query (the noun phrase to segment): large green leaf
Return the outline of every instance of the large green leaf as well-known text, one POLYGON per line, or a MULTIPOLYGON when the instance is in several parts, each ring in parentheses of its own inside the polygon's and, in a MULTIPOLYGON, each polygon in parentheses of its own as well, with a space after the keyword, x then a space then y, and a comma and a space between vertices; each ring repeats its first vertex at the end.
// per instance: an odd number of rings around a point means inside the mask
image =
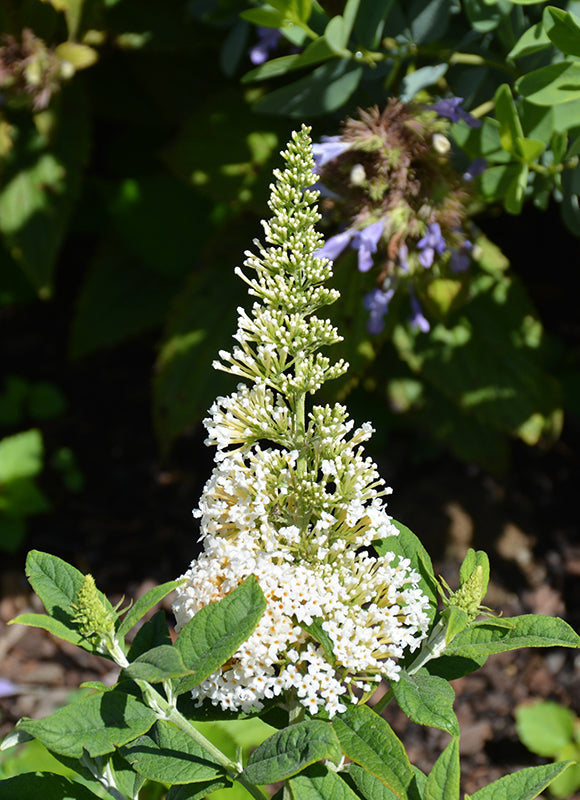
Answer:
POLYGON ((45 772, 25 773, 0 781, 0 795, 3 800, 37 800, 41 798, 45 800, 98 800, 101 796, 90 791, 87 787, 61 775, 45 772))
MULTIPOLYGON (((29 552, 26 562, 26 574, 33 588, 43 603, 49 615, 55 620, 43 622, 41 615, 31 614, 21 615, 11 622, 41 627, 91 652, 98 652, 94 646, 77 632, 77 625, 73 622, 74 612, 73 607, 84 579, 83 574, 73 566, 53 555, 34 550, 29 552)), ((108 612, 113 613, 110 601, 99 591, 99 597, 108 612)))
POLYGON ((120 752, 139 774, 149 779, 174 784, 184 784, 202 781, 210 781, 224 777, 223 767, 213 762, 210 755, 193 738, 170 723, 160 720, 144 735, 121 747, 120 752))
POLYGON ((460 790, 459 736, 457 734, 451 741, 437 760, 428 775, 424 793, 424 800, 459 800, 460 790))
POLYGON ((41 297, 48 298, 52 291, 55 265, 80 188, 83 169, 89 153, 89 130, 86 100, 76 83, 64 89, 49 113, 55 116, 45 133, 35 126, 32 117, 21 123, 17 142, 5 159, 0 192, 0 232, 12 257, 25 272, 41 297))
POLYGON ((362 766, 386 785, 398 799, 405 800, 410 785, 414 783, 414 774, 403 745, 386 721, 367 706, 355 706, 333 719, 332 724, 338 736, 344 754, 352 761, 362 766))
POLYGON ((315 117, 337 110, 345 104, 358 86, 363 74, 363 67, 354 61, 341 59, 319 67, 309 75, 268 94, 256 104, 256 111, 266 114, 279 114, 294 118, 315 117))
POLYGON ((189 671, 184 665, 179 651, 171 645, 159 645, 138 656, 124 671, 124 675, 137 681, 142 680, 151 683, 157 683, 186 675, 189 671))
POLYGON ((335 732, 329 723, 321 720, 308 719, 276 732, 253 751, 244 770, 244 774, 248 781, 255 784, 272 784, 286 779, 296 774, 306 767, 323 759, 329 759, 337 765, 341 757, 341 747, 335 732))
POLYGON ((493 783, 484 787, 469 797, 465 795, 465 800, 514 800, 531 800, 536 797, 556 778, 574 762, 571 761, 532 767, 504 776, 493 783))
POLYGON ((251 575, 246 581, 219 601, 211 603, 201 609, 181 630, 175 644, 181 654, 183 663, 194 674, 177 680, 175 687, 176 693, 183 693, 197 685, 229 659, 248 638, 254 630, 266 607, 266 601, 257 579, 251 575))
POLYGON ((580 63, 576 62, 564 61, 540 68, 520 78, 516 83, 516 89, 530 102, 542 106, 552 106, 577 100, 580 96, 580 63))
POLYGON ((543 23, 546 34, 554 45, 565 54, 571 56, 580 57, 580 20, 573 13, 565 11, 561 9, 550 6, 544 9, 543 18, 543 23))
POLYGON ((298 775, 289 779, 288 785, 293 800, 357 800, 358 796, 339 775, 322 764, 317 764, 307 768, 298 775))
POLYGON ((91 695, 60 709, 44 719, 36 720, 24 718, 19 723, 19 727, 39 740, 50 750, 68 757, 81 758, 85 749, 93 757, 113 752, 115 748, 135 739, 149 730, 156 720, 156 713, 135 697, 117 690, 91 695))
POLYGON ((0 484, 4 492, 6 484, 19 479, 34 477, 43 469, 43 443, 40 431, 32 429, 0 439, 0 484))
POLYGON ((446 649, 446 655, 477 659, 494 654, 524 647, 548 647, 555 646, 580 648, 580 636, 562 619, 530 614, 503 620, 502 622, 511 623, 511 627, 499 627, 493 623, 493 620, 474 623, 456 636, 446 649))
POLYGON ((409 675, 402 669, 399 679, 391 684, 394 695, 401 708, 411 720, 421 725, 425 725, 443 730, 455 736, 459 736, 459 725, 453 709, 455 694, 450 684, 443 678, 430 674, 424 670, 419 670, 415 675, 409 675))

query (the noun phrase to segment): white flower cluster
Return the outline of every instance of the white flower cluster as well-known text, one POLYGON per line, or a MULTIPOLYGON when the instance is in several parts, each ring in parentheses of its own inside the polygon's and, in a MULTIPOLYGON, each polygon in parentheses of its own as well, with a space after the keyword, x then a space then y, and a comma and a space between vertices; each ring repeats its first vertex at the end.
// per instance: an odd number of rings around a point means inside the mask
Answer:
POLYGON ((262 709, 264 701, 280 695, 292 697, 314 714, 323 708, 330 717, 372 692, 383 676, 397 681, 399 669, 396 661, 406 649, 415 650, 427 632, 429 601, 419 587, 420 577, 407 560, 389 553, 380 558, 367 553, 374 541, 397 534, 380 498, 390 493, 371 459, 364 455, 363 445, 373 431, 368 422, 355 430, 344 406, 315 406, 306 414, 305 395, 343 372, 347 366, 343 361, 333 364, 316 350, 341 340, 335 328, 313 312, 337 299, 337 292, 320 285, 332 275, 330 261, 314 257, 322 242, 313 225, 320 217, 312 205, 317 196, 307 188, 313 180, 310 141, 305 130, 294 135, 286 154, 287 170, 276 173, 270 204, 275 217, 264 225, 268 250, 258 244, 259 256, 248 255, 244 266, 257 272, 252 280, 239 271, 258 301, 248 314, 240 309, 234 353, 221 352, 216 367, 248 379, 252 385, 240 384, 232 395, 216 399, 205 422, 209 445, 217 445, 216 463, 195 515, 201 518, 202 553, 185 575, 174 605, 179 630, 204 606, 225 596, 250 575, 257 576, 268 606, 255 631, 228 662, 194 689, 193 696, 200 703, 207 699, 227 710, 262 709))

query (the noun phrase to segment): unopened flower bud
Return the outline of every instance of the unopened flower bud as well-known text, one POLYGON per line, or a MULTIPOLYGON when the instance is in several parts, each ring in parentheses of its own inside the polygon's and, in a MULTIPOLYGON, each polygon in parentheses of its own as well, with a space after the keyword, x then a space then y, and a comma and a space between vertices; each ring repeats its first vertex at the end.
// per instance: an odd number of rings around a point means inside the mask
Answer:
POLYGON ((75 611, 73 618, 80 634, 97 646, 114 635, 114 624, 115 618, 104 604, 97 589, 92 575, 88 574, 84 577, 75 602, 72 606, 75 611))
POLYGON ((440 133, 434 133, 432 139, 432 144, 435 151, 441 155, 446 155, 450 151, 451 147, 450 141, 447 137, 440 133))
POLYGON ((352 168, 350 174, 350 183, 355 186, 360 186, 365 182, 366 178, 366 173, 364 167, 360 164, 355 164, 352 168))

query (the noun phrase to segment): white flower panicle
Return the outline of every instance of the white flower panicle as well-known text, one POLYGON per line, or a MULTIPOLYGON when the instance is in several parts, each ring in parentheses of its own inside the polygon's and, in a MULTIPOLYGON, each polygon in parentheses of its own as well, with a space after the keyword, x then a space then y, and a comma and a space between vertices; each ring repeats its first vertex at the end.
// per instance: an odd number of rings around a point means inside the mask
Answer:
POLYGON ((390 553, 378 558, 367 551, 374 542, 397 533, 381 499, 391 493, 362 446, 374 431, 368 422, 355 430, 344 406, 313 406, 307 414, 304 399, 326 381, 340 376, 348 368, 344 361, 333 363, 318 350, 342 340, 332 323, 315 315, 316 310, 335 301, 339 293, 322 285, 332 276, 332 262, 313 256, 323 243, 314 226, 320 217, 314 204, 318 193, 308 188, 315 178, 308 129, 303 127, 287 146, 285 171, 275 171, 270 202, 273 218, 264 224, 266 247, 256 241, 258 256, 247 252, 244 267, 254 272, 254 278, 236 269, 257 299, 249 313, 240 308, 233 352, 222 351, 214 366, 245 379, 230 396, 217 398, 204 422, 208 433, 207 444, 217 446, 216 463, 194 515, 200 517, 203 552, 187 572, 174 605, 178 628, 186 624, 202 607, 227 595, 251 574, 257 576, 268 606, 254 633, 226 664, 195 688, 192 695, 200 704, 205 700, 230 710, 260 709, 268 699, 291 696, 313 714, 323 710, 330 717, 372 692, 382 677, 398 680, 398 659, 407 650, 413 651, 425 636, 428 624, 428 600, 420 588, 420 577, 407 560, 390 553))

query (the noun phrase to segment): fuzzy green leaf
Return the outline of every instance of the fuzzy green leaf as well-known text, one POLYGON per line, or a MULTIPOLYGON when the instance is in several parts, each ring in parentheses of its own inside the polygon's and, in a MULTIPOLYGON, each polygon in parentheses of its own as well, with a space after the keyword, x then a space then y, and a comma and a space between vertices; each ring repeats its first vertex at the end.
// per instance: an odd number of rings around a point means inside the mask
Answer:
POLYGON ((424 795, 424 800, 459 800, 460 786, 459 741, 459 737, 455 736, 437 760, 427 778, 424 795))
POLYGON ((531 800, 536 797, 556 778, 572 765, 572 760, 553 764, 532 767, 504 776, 493 783, 484 787, 471 796, 471 800, 531 800))
POLYGON ((476 659, 494 654, 524 647, 549 647, 553 646, 572 647, 580 647, 580 636, 565 622, 558 618, 531 614, 502 620, 505 623, 512 623, 511 627, 501 627, 494 624, 493 619, 474 623, 456 636, 446 649, 445 654, 449 656, 457 656, 476 659))
POLYGON ((339 775, 322 764, 316 764, 309 767, 299 774, 289 780, 288 784, 293 800, 357 800, 357 795, 339 775))
POLYGON ((367 706, 355 706, 332 720, 332 725, 338 736, 344 754, 354 762, 362 766, 381 781, 399 798, 406 798, 408 787, 414 782, 414 774, 403 745, 386 721, 367 706))
POLYGON ((17 616, 8 623, 11 624, 20 624, 43 629, 58 637, 75 645, 88 649, 93 650, 92 646, 87 644, 86 639, 76 631, 57 619, 44 614, 28 613, 17 616))
POLYGON ((202 781, 213 781, 224 777, 223 767, 213 762, 210 755, 193 739, 170 723, 158 720, 148 733, 121 747, 120 752, 139 774, 149 779, 174 784, 184 784, 202 781))
POLYGON ((185 665, 193 674, 177 681, 175 689, 178 694, 185 692, 197 685, 229 659, 252 633, 266 608, 266 602, 258 581, 254 576, 250 576, 247 580, 221 600, 203 607, 181 631, 174 645, 180 652, 185 665))
POLYGON ((231 781, 224 777, 218 779, 185 785, 176 785, 170 788, 166 800, 200 800, 218 789, 223 789, 231 787, 231 781))
POLYGON ((341 757, 341 747, 335 732, 329 723, 321 720, 312 720, 308 719, 277 732, 267 739, 251 754, 245 769, 244 774, 248 781, 255 784, 268 784, 277 782, 295 775, 307 766, 323 759, 329 759, 337 764, 341 757))
POLYGON ((187 675, 189 671, 184 665, 179 651, 175 647, 168 645, 160 645, 141 655, 124 670, 124 675, 136 680, 143 680, 151 683, 155 683, 187 675))
POLYGON ((410 719, 419 724, 437 728, 445 731, 455 736, 459 736, 459 726, 453 707, 455 696, 454 690, 445 679, 430 674, 424 670, 419 670, 415 675, 409 675, 402 669, 399 680, 392 683, 392 689, 395 697, 401 708, 410 719))
POLYGON ((0 795, 3 800, 37 800, 41 798, 45 800, 97 800, 102 796, 93 793, 85 786, 69 779, 62 775, 45 772, 25 773, 0 781, 0 795))
POLYGON ((41 720, 23 718, 18 726, 39 740, 50 750, 65 756, 80 758, 85 750, 93 757, 105 754, 145 733, 152 726, 156 719, 156 714, 135 697, 119 691, 112 691, 102 694, 95 694, 59 709, 51 715, 41 720))

